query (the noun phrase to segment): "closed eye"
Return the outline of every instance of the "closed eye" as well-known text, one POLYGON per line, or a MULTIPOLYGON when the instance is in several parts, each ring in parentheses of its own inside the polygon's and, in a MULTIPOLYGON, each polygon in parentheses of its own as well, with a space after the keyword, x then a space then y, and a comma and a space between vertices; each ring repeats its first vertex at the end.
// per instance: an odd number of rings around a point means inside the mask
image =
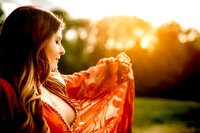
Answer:
POLYGON ((60 41, 56 41, 56 44, 60 44, 61 42, 60 41))
POLYGON ((56 40, 56 44, 61 44, 61 40, 63 39, 59 36, 54 40, 56 40))

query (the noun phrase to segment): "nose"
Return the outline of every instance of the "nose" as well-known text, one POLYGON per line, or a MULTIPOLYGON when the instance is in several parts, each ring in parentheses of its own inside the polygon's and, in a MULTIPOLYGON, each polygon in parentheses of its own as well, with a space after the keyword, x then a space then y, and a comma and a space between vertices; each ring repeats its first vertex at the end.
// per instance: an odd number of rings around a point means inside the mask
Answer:
POLYGON ((65 54, 65 50, 63 46, 61 44, 59 48, 59 53, 60 55, 64 55, 65 54))

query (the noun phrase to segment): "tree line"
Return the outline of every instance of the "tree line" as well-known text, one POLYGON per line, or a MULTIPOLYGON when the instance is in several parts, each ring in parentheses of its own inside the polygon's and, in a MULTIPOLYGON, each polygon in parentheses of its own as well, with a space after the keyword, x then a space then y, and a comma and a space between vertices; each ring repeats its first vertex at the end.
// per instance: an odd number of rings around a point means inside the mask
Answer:
MULTIPOLYGON (((95 65, 100 58, 115 56, 122 51, 126 53, 131 59, 133 66, 135 80, 136 96, 149 96, 171 98, 176 99, 200 101, 197 91, 200 86, 198 83, 200 79, 199 77, 200 71, 200 34, 198 30, 193 28, 183 29, 177 22, 173 21, 168 22, 158 27, 153 27, 150 22, 144 20, 135 16, 117 16, 105 17, 98 21, 93 21, 89 19, 82 18, 76 19, 72 18, 66 11, 59 9, 53 9, 52 12, 61 17, 65 23, 65 28, 63 32, 63 38, 62 43, 65 49, 65 55, 63 55, 59 64, 59 71, 63 73, 68 74, 86 69, 91 66, 95 65)), ((0 9, 0 23, 2 26, 3 20, 3 11, 0 9)))

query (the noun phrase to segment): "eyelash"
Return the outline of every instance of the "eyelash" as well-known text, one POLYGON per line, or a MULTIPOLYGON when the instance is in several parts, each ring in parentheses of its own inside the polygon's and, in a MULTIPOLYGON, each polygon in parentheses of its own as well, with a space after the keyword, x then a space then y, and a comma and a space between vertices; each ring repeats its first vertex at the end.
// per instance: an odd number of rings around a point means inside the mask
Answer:
POLYGON ((60 42, 58 41, 56 41, 56 44, 60 44, 60 42))

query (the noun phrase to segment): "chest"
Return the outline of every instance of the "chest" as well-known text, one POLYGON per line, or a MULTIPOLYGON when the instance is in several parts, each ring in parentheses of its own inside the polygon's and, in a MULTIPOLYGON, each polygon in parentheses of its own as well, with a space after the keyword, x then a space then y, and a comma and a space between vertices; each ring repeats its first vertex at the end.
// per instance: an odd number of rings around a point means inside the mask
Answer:
POLYGON ((42 87, 41 88, 42 94, 41 98, 43 102, 44 101, 46 103, 58 112, 61 117, 62 117, 66 124, 71 125, 75 119, 75 112, 74 110, 69 104, 64 101, 59 97, 47 90, 46 88, 42 87))

